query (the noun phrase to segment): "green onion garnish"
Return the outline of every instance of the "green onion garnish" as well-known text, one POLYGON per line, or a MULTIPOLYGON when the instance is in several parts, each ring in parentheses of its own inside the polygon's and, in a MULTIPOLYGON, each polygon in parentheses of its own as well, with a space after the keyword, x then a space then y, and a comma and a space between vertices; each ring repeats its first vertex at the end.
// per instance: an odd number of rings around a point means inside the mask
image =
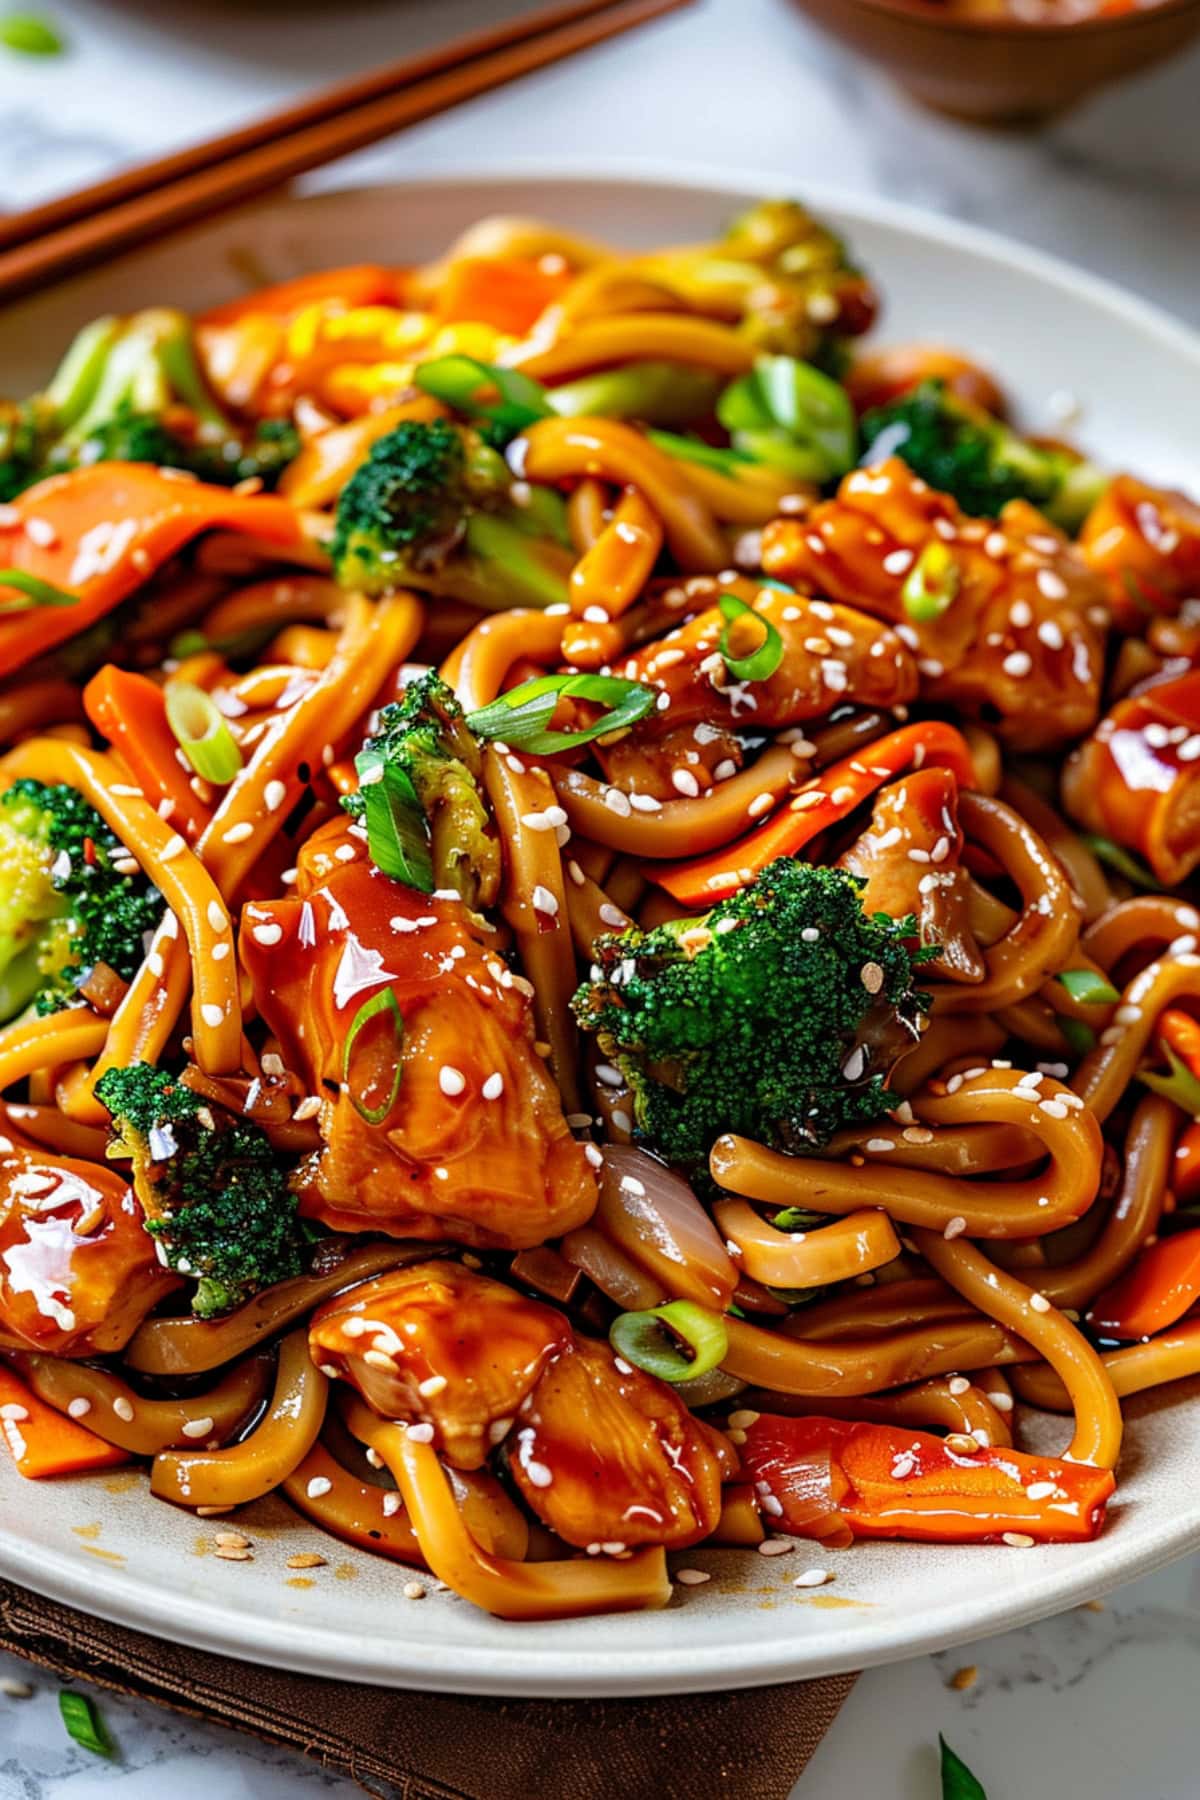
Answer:
POLYGON ((743 471, 754 466, 754 459, 748 454, 733 448, 714 446, 700 439, 661 430, 649 430, 646 434, 649 441, 666 454, 687 461, 691 461, 734 479, 743 471))
POLYGON ((479 737, 500 740, 514 748, 538 754, 550 754, 573 749, 632 726, 654 708, 657 697, 654 689, 640 683, 616 677, 582 673, 537 677, 523 683, 467 717, 468 727, 479 737), (561 698, 575 698, 599 703, 609 708, 599 720, 577 731, 556 731, 547 729, 561 698))
POLYGON ((789 1207, 778 1212, 769 1221, 774 1229, 784 1232, 806 1231, 819 1228, 830 1222, 829 1215, 824 1215, 798 1207, 789 1207))
POLYGON ((952 603, 958 592, 960 581, 960 571, 947 545, 938 539, 926 545, 906 578, 900 595, 906 614, 915 621, 926 622, 937 619, 952 603))
POLYGON ((26 611, 41 606, 75 606, 78 602, 78 595, 19 569, 0 569, 0 588, 7 587, 17 590, 23 598, 0 600, 0 614, 26 611))
POLYGON ((20 54, 41 57, 60 55, 65 47, 64 39, 52 23, 39 15, 22 13, 12 13, 0 19, 0 45, 20 54))
POLYGON ((716 410, 719 421, 730 433, 734 449, 750 455, 753 460, 804 480, 822 484, 852 469, 857 455, 857 428, 852 405, 845 387, 812 365, 782 354, 757 357, 753 370, 731 383, 719 397, 716 410))
POLYGON ((979 1781, 940 1735, 942 1800, 987 1800, 986 1793, 979 1781))
POLYGON ((371 859, 381 873, 426 893, 432 893, 435 883, 428 828, 418 794, 407 774, 370 746, 359 753, 356 761, 371 859))
POLYGON ((552 414, 545 391, 538 382, 516 370, 490 364, 462 354, 453 354, 419 363, 412 376, 416 386, 469 418, 483 420, 510 435, 515 435, 529 425, 552 414))
POLYGON ((1075 1002, 1086 1005, 1111 1004, 1119 1002, 1120 993, 1098 972, 1087 969, 1070 969, 1057 974, 1057 980, 1075 1002))
POLYGON ((353 1105, 363 1119, 373 1125, 378 1125, 387 1117, 395 1103, 401 1085, 403 1070, 401 1059, 404 1037, 403 1015, 393 989, 385 988, 366 1000, 358 1010, 349 1028, 343 1050, 342 1079, 353 1105), (372 1108, 365 1105, 351 1087, 349 1075, 352 1049, 359 1035, 370 1020, 385 1012, 391 1014, 391 1028, 395 1057, 390 1087, 386 1098, 380 1106, 372 1108))
POLYGON ((609 1333, 610 1343, 620 1357, 651 1375, 673 1383, 697 1378, 720 1364, 729 1350, 727 1333, 722 1317, 690 1301, 676 1300, 649 1311, 623 1313, 614 1320, 609 1333), (692 1353, 687 1357, 675 1345, 679 1339, 692 1353))
POLYGON ((766 681, 778 668, 783 658, 784 648, 782 637, 772 623, 736 596, 727 593, 720 595, 719 612, 727 622, 722 630, 718 647, 728 669, 739 681, 766 681), (762 637, 755 651, 743 656, 735 656, 728 645, 734 624, 747 617, 762 629, 762 637))
POLYGON ((1170 1046, 1160 1040, 1161 1046, 1171 1070, 1170 1075, 1138 1070, 1136 1078, 1156 1093, 1168 1099, 1193 1118, 1200 1118, 1200 1081, 1170 1046))
POLYGON ((174 682, 165 689, 165 711, 171 730, 188 761, 199 776, 215 785, 225 786, 232 782, 243 766, 242 754, 228 724, 208 692, 190 682, 174 682))
POLYGON ((83 1748, 97 1755, 112 1758, 114 1749, 98 1711, 90 1698, 69 1690, 61 1690, 59 1696, 60 1714, 69 1737, 83 1748))
POLYGON ((1100 861, 1124 877, 1136 886, 1157 891, 1161 885, 1150 869, 1138 858, 1113 841, 1101 835, 1080 833, 1080 839, 1100 861))
POLYGON ((1078 1056, 1086 1056, 1096 1045, 1096 1034, 1086 1023, 1067 1016, 1058 1015, 1056 1021, 1059 1031, 1072 1052, 1078 1056))

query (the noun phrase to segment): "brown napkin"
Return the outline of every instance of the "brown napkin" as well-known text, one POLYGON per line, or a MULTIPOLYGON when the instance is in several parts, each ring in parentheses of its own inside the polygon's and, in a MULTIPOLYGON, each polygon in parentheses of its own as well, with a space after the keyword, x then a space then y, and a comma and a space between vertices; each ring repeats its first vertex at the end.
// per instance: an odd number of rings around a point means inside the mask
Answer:
POLYGON ((817 1748, 857 1677, 852 1674, 743 1692, 622 1701, 513 1701, 389 1690, 277 1671, 170 1644, 87 1616, 0 1580, 0 1648, 35 1661, 68 1679, 84 1679, 300 1750, 330 1769, 349 1775, 380 1800, 719 1800, 784 1800, 817 1748))

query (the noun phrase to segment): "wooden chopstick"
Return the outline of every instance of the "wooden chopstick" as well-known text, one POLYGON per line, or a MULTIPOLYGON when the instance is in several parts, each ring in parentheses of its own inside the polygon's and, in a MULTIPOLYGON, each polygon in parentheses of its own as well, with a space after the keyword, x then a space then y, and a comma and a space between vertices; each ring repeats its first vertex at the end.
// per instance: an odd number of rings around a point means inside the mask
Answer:
MULTIPOLYGON (((154 186, 137 181, 142 171, 129 171, 92 191, 113 190, 115 198, 98 212, 80 215, 74 208, 63 213, 61 222, 0 252, 0 300, 5 300, 112 254, 258 196, 297 175, 337 159, 476 96, 687 5, 692 0, 579 0, 526 20, 515 39, 505 29, 499 46, 493 33, 476 34, 445 51, 430 53, 435 67, 414 77, 411 62, 335 89, 251 127, 148 167, 168 171, 154 186), (390 79, 399 85, 378 87, 390 79)), ((60 202, 38 211, 53 214, 60 202)))
POLYGON ((546 32, 612 8, 616 0, 571 0, 514 18, 335 85, 223 135, 121 171, 94 184, 0 219, 0 251, 44 236, 79 219, 93 217, 135 197, 311 125, 486 54, 527 41, 546 32))

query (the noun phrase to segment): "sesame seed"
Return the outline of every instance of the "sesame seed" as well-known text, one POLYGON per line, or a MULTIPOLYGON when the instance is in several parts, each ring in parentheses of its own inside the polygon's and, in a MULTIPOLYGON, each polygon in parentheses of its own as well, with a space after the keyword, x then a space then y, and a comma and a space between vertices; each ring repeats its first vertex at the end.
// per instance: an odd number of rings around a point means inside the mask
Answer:
POLYGON ((1026 676, 1032 671, 1032 658, 1027 652, 1018 650, 1011 653, 1003 658, 1002 667, 1005 673, 1015 678, 1021 678, 1026 676))
POLYGON ((1065 599, 1068 594, 1067 584, 1057 572, 1049 569, 1040 569, 1036 577, 1037 587, 1046 598, 1057 600, 1065 599))
POLYGON ((0 1406, 0 1421, 16 1423, 27 1421, 29 1417, 28 1409, 17 1403, 7 1403, 0 1406))
POLYGON ((494 1100, 499 1098, 503 1092, 504 1086, 504 1078, 500 1072, 494 1072, 482 1083, 481 1094, 485 1100, 494 1100))
POLYGON ((1057 1490, 1055 1481, 1042 1481, 1030 1484, 1026 1489, 1026 1495, 1031 1500, 1036 1501, 1053 1497, 1057 1490))
POLYGON ((599 1168, 603 1166, 603 1157, 597 1146, 591 1143, 584 1145, 585 1158, 593 1168, 599 1168))
POLYGON ((229 827, 222 835, 222 842, 229 844, 237 844, 247 840, 253 835, 253 825, 247 821, 241 821, 229 827))
POLYGON ((282 941, 283 933, 282 927, 275 923, 266 923, 253 926, 251 934, 254 941, 264 947, 271 947, 282 941))
POLYGON ((402 1591, 405 1598, 411 1600, 418 1600, 425 1597, 426 1589, 422 1584, 416 1581, 410 1580, 404 1584, 402 1591))
POLYGON ((223 1022, 225 1015, 223 1007, 211 1002, 202 1004, 200 1011, 203 1023, 211 1029, 218 1029, 223 1022))
POLYGON ((168 861, 173 860, 185 851, 187 847, 184 838, 178 834, 173 834, 159 853, 160 861, 168 861))
POLYGON ((559 909, 559 903, 555 895, 543 884, 536 884, 533 890, 532 897, 532 904, 535 910, 551 917, 557 916, 559 909))
POLYGON ((1023 1549, 1033 1547, 1035 1542, 1033 1537, 1023 1533, 1013 1532, 1004 1532, 1001 1540, 1010 1547, 1023 1549))
POLYGON ((194 1439, 202 1439, 212 1435, 214 1428, 214 1419, 210 1416, 205 1416, 195 1420, 187 1421, 181 1427, 181 1433, 186 1437, 194 1439))
POLYGON ((1043 1293, 1036 1291, 1030 1295, 1029 1304, 1030 1308, 1036 1312, 1045 1314, 1051 1311, 1051 1303, 1043 1293))
POLYGON ((680 768, 673 771, 671 778, 672 784, 678 792, 686 797, 692 798, 699 797, 699 785, 695 776, 689 769, 680 768))
POLYGON ((815 1588, 826 1584, 834 1579, 834 1575, 831 1571, 819 1568, 810 1568, 795 1577, 792 1585, 798 1588, 815 1588))
POLYGON ((408 1425, 407 1434, 410 1440, 417 1443, 427 1444, 432 1443, 435 1435, 433 1424, 425 1422, 408 1425))
POLYGON ((772 1557, 792 1552, 795 1546, 792 1540, 785 1538, 764 1539, 758 1544, 757 1549, 759 1554, 766 1557, 772 1557))
POLYGON ((214 1551, 215 1557, 221 1560, 240 1562, 253 1560, 252 1552, 246 1548, 222 1544, 218 1544, 214 1551))
POLYGON ((286 1564, 287 1568, 297 1570, 317 1568, 326 1565, 327 1559, 315 1552, 300 1552, 288 1558, 286 1564))
POLYGON ((427 1378, 419 1383, 417 1389, 419 1395, 424 1398, 433 1398, 445 1390, 448 1385, 448 1380, 444 1375, 436 1374, 427 1378))
POLYGON ((10 1699, 18 1700, 30 1698, 34 1692, 34 1688, 30 1683, 9 1677, 0 1678, 0 1693, 10 1699))
POLYGON ((329 1478, 322 1476, 314 1476, 308 1482, 306 1488, 307 1497, 314 1499, 322 1498, 332 1490, 332 1482, 329 1478))
POLYGON ((947 1240, 951 1240, 959 1236, 966 1231, 966 1220, 961 1216, 955 1216, 948 1221, 943 1230, 943 1237, 947 1240))
POLYGON ((287 789, 284 783, 276 778, 266 782, 263 792, 264 803, 269 812, 276 812, 284 803, 287 796, 287 789))
POLYGON ((72 1418, 79 1419, 86 1416, 91 1411, 91 1402, 85 1396, 77 1396, 70 1401, 67 1408, 68 1415, 72 1418))
POLYGON ((403 1502, 399 1492, 384 1492, 382 1499, 382 1512, 385 1517, 391 1517, 401 1510, 403 1502))
POLYGON ((708 1572, 693 1568, 685 1568, 677 1571, 675 1578, 680 1584, 687 1586, 701 1586, 711 1580, 711 1576, 708 1572))
POLYGON ((134 1408, 129 1399, 122 1395, 118 1395, 112 1402, 112 1409, 115 1415, 126 1423, 131 1422, 134 1418, 134 1408))
POLYGON ((876 994, 882 989, 885 978, 884 969, 876 962, 866 962, 860 970, 860 979, 865 990, 871 994, 876 994))

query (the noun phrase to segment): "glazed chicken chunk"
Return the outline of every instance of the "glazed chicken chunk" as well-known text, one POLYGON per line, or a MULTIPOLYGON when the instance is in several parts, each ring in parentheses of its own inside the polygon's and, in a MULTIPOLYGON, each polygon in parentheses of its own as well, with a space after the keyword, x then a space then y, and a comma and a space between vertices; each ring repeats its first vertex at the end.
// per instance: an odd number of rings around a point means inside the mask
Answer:
POLYGON ((153 1241, 143 1229, 141 1210, 130 1187, 108 1168, 20 1148, 0 1139, 6 1146, 0 1158, 0 1339, 11 1348, 32 1348, 69 1358, 111 1353, 122 1349, 144 1318, 180 1281, 159 1264, 153 1241))
POLYGON ((301 1211, 341 1231, 371 1230, 499 1248, 529 1248, 584 1223, 595 1207, 596 1183, 582 1147, 570 1136, 558 1090, 534 1046, 529 985, 512 973, 458 898, 429 896, 392 881, 368 864, 365 844, 354 828, 336 822, 315 834, 301 859, 295 898, 247 904, 240 944, 259 1010, 280 1041, 285 1061, 321 1100, 319 1122, 324 1145, 300 1176, 301 1211))
POLYGON ((1108 616, 1103 585, 1076 548, 1023 500, 1008 503, 998 521, 966 518, 951 497, 937 493, 896 457, 845 476, 835 497, 816 507, 806 519, 777 518, 763 532, 763 566, 769 574, 887 620, 917 655, 923 698, 955 707, 992 728, 1015 749, 1053 748, 1092 728, 1099 710, 1104 626, 1108 616))

